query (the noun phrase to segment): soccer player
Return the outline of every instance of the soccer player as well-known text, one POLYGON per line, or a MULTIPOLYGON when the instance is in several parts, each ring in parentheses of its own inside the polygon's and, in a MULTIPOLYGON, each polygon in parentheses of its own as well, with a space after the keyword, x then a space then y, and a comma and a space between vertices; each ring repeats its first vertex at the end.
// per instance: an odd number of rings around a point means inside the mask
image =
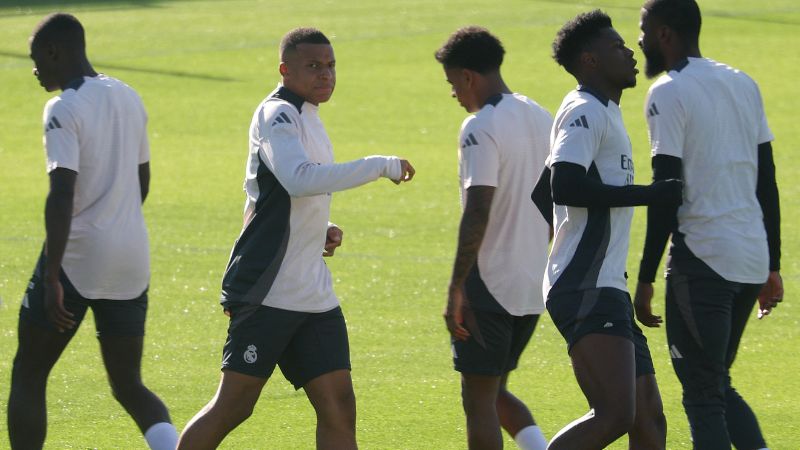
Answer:
POLYGON ((754 413, 731 385, 730 371, 748 318, 758 297, 760 319, 782 300, 783 288, 780 273, 780 209, 771 144, 773 137, 767 123, 758 85, 744 73, 729 66, 702 57, 698 43, 702 17, 695 0, 649 0, 642 9, 640 46, 646 56, 646 75, 651 78, 665 72, 650 88, 644 109, 649 127, 654 179, 681 178, 685 184, 684 199, 681 207, 650 207, 648 213, 646 240, 638 278, 635 306, 638 319, 646 326, 657 327, 662 319, 652 313, 653 280, 668 238, 672 236, 667 272, 666 301, 666 330, 673 366, 683 388, 683 403, 690 425, 695 449, 729 449, 731 444, 740 449, 759 449, 767 447, 754 413))
POLYGON ((499 40, 484 28, 466 27, 455 31, 436 55, 452 88, 452 94, 470 115, 462 124, 459 139, 459 169, 463 208, 456 254, 445 314, 445 319, 452 338, 455 369, 461 373, 463 406, 466 415, 469 449, 502 449, 501 425, 523 449, 544 450, 547 443, 526 405, 507 390, 508 374, 514 370, 544 308, 540 290, 548 251, 549 226, 527 198, 548 153, 548 133, 553 121, 550 114, 532 100, 509 89, 499 71, 505 52, 499 40))
MULTIPOLYGON (((554 216, 555 236, 545 275, 544 288, 547 310, 566 341, 575 376, 591 408, 587 414, 564 427, 549 444, 550 449, 600 449, 628 432, 630 448, 665 448, 666 424, 646 338, 634 322, 632 304, 627 291, 625 268, 633 206, 657 203, 673 204, 680 201, 681 187, 678 180, 659 181, 648 186, 633 185, 634 171, 630 141, 623 123, 619 104, 623 89, 635 86, 637 71, 633 53, 614 29, 610 18, 598 9, 577 16, 562 27, 553 43, 554 57, 579 83, 577 89, 567 94, 557 112, 551 134, 551 151, 548 161, 550 173, 544 172, 536 190, 546 189, 550 179, 554 209, 542 204, 541 210, 554 216)), ((549 196, 534 192, 533 197, 544 198, 549 196)))
POLYGON ((296 389, 303 388, 317 415, 317 448, 356 449, 355 426, 355 398, 351 382, 348 337, 341 309, 332 288, 331 275, 322 258, 324 252, 330 256, 341 243, 342 231, 328 221, 332 192, 341 191, 384 177, 398 183, 411 180, 415 172, 408 161, 395 157, 373 156, 345 163, 334 163, 331 144, 318 114, 319 104, 329 101, 334 90, 336 75, 333 47, 323 33, 313 28, 297 28, 286 34, 280 44, 280 74, 283 82, 257 108, 250 125, 249 152, 244 186, 246 195, 243 229, 234 246, 222 284, 221 302, 230 319, 227 341, 224 345, 221 380, 216 395, 189 423, 180 438, 179 449, 215 449, 226 435, 250 415, 265 384, 277 365, 296 389))
POLYGON ((152 449, 173 449, 177 440, 177 433, 161 400, 143 385, 140 373, 149 279, 148 238, 141 207, 149 188, 149 149, 146 131, 147 114, 137 93, 123 82, 95 71, 86 56, 84 30, 79 21, 70 14, 56 13, 43 18, 30 37, 30 55, 35 65, 33 73, 46 91, 64 91, 47 103, 44 110, 44 139, 50 184, 45 209, 46 242, 22 302, 18 335, 18 349, 14 361, 8 410, 8 428, 12 448, 43 448, 46 432, 46 386, 49 373, 81 323, 89 307, 93 311, 103 359, 114 396, 134 420, 152 449))

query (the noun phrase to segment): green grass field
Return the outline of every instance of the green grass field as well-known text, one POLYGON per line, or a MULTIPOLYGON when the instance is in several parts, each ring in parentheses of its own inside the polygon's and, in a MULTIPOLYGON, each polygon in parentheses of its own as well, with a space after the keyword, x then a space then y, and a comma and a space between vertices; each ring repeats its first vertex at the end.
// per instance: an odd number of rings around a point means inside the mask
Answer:
MULTIPOLYGON (((45 13, 60 9, 75 13, 87 29, 89 55, 98 70, 123 79, 139 91, 149 111, 153 182, 145 210, 151 238, 152 277, 143 372, 146 382, 167 404, 178 429, 212 397, 218 382, 220 355, 228 324, 217 303, 220 278, 241 223, 247 127, 256 104, 278 83, 277 44, 283 33, 294 26, 313 25, 332 36, 338 62, 338 91, 321 112, 340 161, 371 154, 397 154, 409 158, 419 171, 413 183, 397 187, 385 180, 334 196, 332 219, 345 230, 344 245, 329 262, 349 325, 360 444, 364 449, 460 449, 466 447, 458 377, 453 371, 447 335, 441 318, 459 218, 456 158, 458 128, 465 114, 453 99, 433 52, 460 25, 481 24, 502 38, 508 54, 502 71, 511 88, 531 96, 553 113, 575 82, 549 58, 550 44, 558 27, 575 14, 598 6, 607 11, 643 66, 637 46, 639 0, 571 1, 356 1, 94 1, 0 0, 0 448, 8 448, 5 413, 20 301, 44 238, 43 207, 47 186, 42 145, 41 109, 49 97, 32 77, 27 45, 28 33, 45 13)), ((800 8, 795 0, 703 0, 704 24, 701 45, 704 55, 739 67, 759 81, 772 128, 783 210, 783 271, 787 300, 767 320, 750 322, 733 372, 735 385, 751 403, 772 449, 800 449, 800 327, 798 323, 798 189, 791 181, 800 164, 791 154, 800 143, 796 112, 800 8)), ((113 400, 106 382, 91 319, 87 320, 51 374, 48 394, 49 426, 47 448, 146 448, 134 423, 113 400)), ((586 410, 586 404, 573 378, 564 343, 548 317, 543 319, 512 379, 510 388, 529 404, 548 438, 586 410)), ((315 417, 304 395, 278 376, 270 381, 252 418, 228 437, 222 449, 313 449, 315 417)), ((668 449, 691 449, 678 383, 671 369, 663 329, 647 330, 669 423, 668 449)), ((640 75, 639 86, 624 93, 622 107, 634 149, 640 184, 650 179, 648 144, 642 103, 650 82, 640 75)), ((628 269, 636 274, 643 239, 644 213, 635 215, 628 269)), ((655 308, 663 310, 663 282, 658 281, 655 308)), ((628 448, 623 440, 610 448, 628 448)))

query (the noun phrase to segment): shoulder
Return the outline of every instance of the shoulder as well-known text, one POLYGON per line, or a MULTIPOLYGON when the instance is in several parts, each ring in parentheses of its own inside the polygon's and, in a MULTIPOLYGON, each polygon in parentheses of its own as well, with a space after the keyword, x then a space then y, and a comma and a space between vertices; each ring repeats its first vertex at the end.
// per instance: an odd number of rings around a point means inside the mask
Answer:
POLYGON ((549 111, 532 99, 520 93, 515 93, 510 96, 515 102, 519 104, 521 109, 530 112, 528 113, 538 119, 545 119, 551 123, 552 121, 552 116, 549 111))
POLYGON ((561 128, 574 127, 591 129, 590 124, 606 124, 608 115, 607 106, 605 105, 589 93, 577 91, 571 91, 564 99, 559 109, 557 116, 557 125, 561 128))
POLYGON ((257 109, 256 115, 268 125, 272 126, 283 125, 297 125, 300 121, 300 110, 292 103, 282 98, 271 95, 264 99, 257 109))
POLYGON ((75 100, 74 96, 67 92, 62 93, 62 94, 52 98, 47 102, 44 108, 44 120, 47 121, 54 117, 58 120, 73 119, 75 108, 75 100))

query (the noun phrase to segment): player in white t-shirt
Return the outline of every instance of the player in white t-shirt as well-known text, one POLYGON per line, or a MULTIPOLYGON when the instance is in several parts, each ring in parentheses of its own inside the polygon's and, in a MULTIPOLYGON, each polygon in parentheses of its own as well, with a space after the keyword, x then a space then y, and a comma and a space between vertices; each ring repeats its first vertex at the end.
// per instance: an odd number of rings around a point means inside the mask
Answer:
POLYGON ((500 41, 487 30, 475 26, 458 29, 436 53, 436 59, 442 64, 453 95, 471 115, 463 121, 459 138, 459 172, 463 212, 445 316, 451 334, 455 369, 461 373, 463 405, 466 415, 469 448, 489 449, 502 447, 501 425, 525 450, 545 450, 546 441, 527 407, 506 388, 508 375, 515 368, 544 308, 540 288, 547 258, 549 226, 528 198, 548 152, 548 135, 552 122, 550 114, 527 97, 510 91, 499 73, 505 51, 500 41))
POLYGON ((302 388, 317 413, 317 448, 356 449, 355 424, 355 398, 351 381, 348 337, 344 319, 323 256, 330 256, 341 243, 342 231, 329 222, 331 194, 382 178, 389 178, 397 184, 413 179, 414 170, 408 161, 395 157, 373 156, 344 163, 334 163, 332 146, 318 114, 319 104, 329 100, 335 87, 336 77, 334 52, 329 40, 321 31, 311 28, 299 28, 286 33, 280 45, 282 83, 257 108, 251 122, 244 189, 246 194, 243 228, 234 246, 222 283, 221 304, 231 319, 223 351, 222 374, 218 390, 213 399, 191 419, 181 434, 178 449, 215 449, 228 433, 249 417, 276 365, 297 390, 302 388))
POLYGON ((759 319, 782 300, 783 290, 780 274, 780 211, 771 144, 773 137, 767 122, 758 85, 742 71, 702 57, 698 45, 701 22, 699 7, 694 0, 651 0, 642 9, 640 45, 646 57, 646 71, 649 78, 665 72, 649 89, 645 109, 650 134, 654 179, 681 178, 685 184, 683 204, 678 208, 651 207, 648 211, 648 225, 635 302, 638 319, 646 326, 659 326, 661 319, 650 310, 655 274, 667 240, 672 235, 666 287, 666 330, 673 366, 683 388, 683 404, 687 414, 695 449, 739 448, 756 449, 767 447, 754 413, 731 385, 730 368, 737 353, 739 342, 756 301, 760 300, 759 319))
POLYGON ((554 57, 579 82, 579 88, 566 96, 556 115, 551 134, 550 175, 545 171, 532 196, 536 199, 546 198, 549 179, 554 207, 539 206, 544 214, 553 216, 555 236, 545 275, 544 290, 548 312, 567 342, 576 378, 592 410, 588 414, 564 427, 549 444, 549 449, 603 448, 627 432, 631 448, 665 448, 666 423, 646 339, 634 322, 633 310, 626 286, 625 265, 633 206, 663 202, 670 204, 680 202, 680 182, 674 179, 645 186, 633 185, 634 170, 630 142, 618 107, 623 89, 635 86, 637 70, 633 54, 612 26, 611 19, 600 10, 578 15, 563 26, 553 43, 554 57))
POLYGON ((8 418, 10 441, 13 448, 42 448, 46 433, 45 391, 49 372, 75 333, 89 307, 93 310, 98 339, 114 396, 132 417, 153 449, 173 449, 178 439, 164 403, 142 384, 140 373, 149 279, 148 237, 141 208, 149 187, 149 150, 146 129, 147 116, 137 92, 118 80, 95 72, 86 56, 84 29, 74 16, 59 13, 48 16, 35 28, 30 41, 31 57, 35 64, 34 73, 47 92, 58 90, 64 91, 49 101, 44 109, 44 137, 50 186, 45 209, 46 243, 22 303, 19 327, 19 345, 13 368, 8 418))

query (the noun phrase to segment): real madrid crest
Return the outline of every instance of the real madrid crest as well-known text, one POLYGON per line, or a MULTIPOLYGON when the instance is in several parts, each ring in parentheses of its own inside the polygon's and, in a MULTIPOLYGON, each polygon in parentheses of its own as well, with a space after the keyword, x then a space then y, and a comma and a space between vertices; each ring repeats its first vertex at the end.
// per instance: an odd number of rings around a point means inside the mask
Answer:
POLYGON ((257 358, 257 349, 255 345, 249 345, 243 355, 245 362, 246 362, 251 364, 256 362, 257 358))

